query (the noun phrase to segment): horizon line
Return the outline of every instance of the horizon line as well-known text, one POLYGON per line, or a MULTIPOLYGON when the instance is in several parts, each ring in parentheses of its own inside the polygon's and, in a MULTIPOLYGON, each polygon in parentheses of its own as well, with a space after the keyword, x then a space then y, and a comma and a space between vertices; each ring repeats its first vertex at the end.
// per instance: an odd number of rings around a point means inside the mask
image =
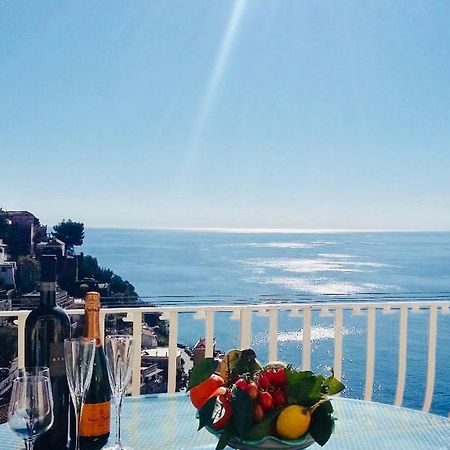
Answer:
POLYGON ((368 229, 322 228, 265 228, 243 227, 131 227, 109 226, 94 226, 85 228, 94 229, 142 231, 176 231, 199 232, 234 233, 240 233, 244 234, 259 233, 302 234, 349 233, 434 233, 449 233, 450 229, 368 229))

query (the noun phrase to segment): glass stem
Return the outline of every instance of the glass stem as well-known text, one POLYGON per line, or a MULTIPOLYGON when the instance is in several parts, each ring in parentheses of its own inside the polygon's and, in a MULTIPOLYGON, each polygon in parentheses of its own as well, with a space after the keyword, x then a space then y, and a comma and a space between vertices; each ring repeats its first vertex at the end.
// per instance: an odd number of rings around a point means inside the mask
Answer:
POLYGON ((27 438, 29 439, 25 439, 25 449, 28 450, 33 450, 34 446, 34 439, 32 438, 27 438))
POLYGON ((122 407, 123 395, 121 392, 116 400, 116 448, 120 449, 122 448, 121 439, 121 411, 122 407))
POLYGON ((80 428, 81 414, 82 404, 82 400, 77 399, 77 401, 75 407, 75 450, 80 450, 80 434, 79 436, 80 428))

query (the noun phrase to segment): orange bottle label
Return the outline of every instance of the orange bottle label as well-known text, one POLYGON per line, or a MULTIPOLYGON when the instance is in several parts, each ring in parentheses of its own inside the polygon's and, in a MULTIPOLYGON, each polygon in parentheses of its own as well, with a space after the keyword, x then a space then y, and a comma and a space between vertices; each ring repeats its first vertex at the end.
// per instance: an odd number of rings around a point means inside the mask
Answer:
POLYGON ((80 423, 80 436, 90 437, 95 436, 100 436, 110 432, 110 402, 103 402, 105 403, 89 404, 85 404, 83 405, 80 423))

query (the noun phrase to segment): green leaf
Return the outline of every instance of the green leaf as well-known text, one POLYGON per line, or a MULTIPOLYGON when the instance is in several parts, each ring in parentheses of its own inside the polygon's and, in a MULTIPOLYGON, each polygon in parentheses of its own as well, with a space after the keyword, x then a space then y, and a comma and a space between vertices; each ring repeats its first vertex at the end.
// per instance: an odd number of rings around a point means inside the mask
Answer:
POLYGON ((295 369, 290 366, 287 366, 289 367, 285 369, 287 380, 288 382, 292 382, 296 383, 302 380, 303 379, 314 375, 315 374, 311 371, 299 371, 295 369))
POLYGON ((231 401, 233 414, 232 415, 232 422, 236 431, 238 436, 242 439, 252 426, 253 420, 253 416, 254 402, 252 398, 245 392, 242 389, 235 387, 232 392, 232 396, 231 401))
POLYGON ((267 413, 262 421, 252 426, 249 431, 245 435, 245 440, 258 440, 265 436, 270 434, 274 423, 280 411, 278 408, 277 410, 267 413))
POLYGON ((223 450, 228 444, 234 435, 235 433, 232 422, 231 424, 230 422, 223 430, 218 441, 217 445, 215 450, 223 450))
POLYGON ((207 400, 205 404, 198 410, 199 420, 199 425, 198 430, 199 430, 205 426, 211 426, 213 421, 213 414, 215 406, 216 401, 216 397, 211 397, 211 398, 207 400))
POLYGON ((217 368, 219 361, 214 358, 206 358, 196 363, 191 372, 188 385, 188 390, 198 385, 210 377, 214 373, 217 368))
POLYGON ((286 375, 288 386, 288 403, 297 403, 306 406, 311 406, 317 402, 322 396, 322 390, 321 392, 322 385, 325 379, 322 375, 314 375, 312 372, 308 371, 299 372, 291 370, 286 370, 286 375))
POLYGON ((325 391, 324 393, 331 395, 337 394, 345 389, 345 385, 338 380, 338 379, 333 376, 329 376, 331 377, 326 378, 323 384, 325 391))
POLYGON ((320 405, 314 412, 311 418, 311 423, 309 428, 309 432, 315 441, 321 446, 325 445, 325 444, 329 439, 334 429, 334 419, 331 414, 333 412, 333 408, 330 401, 327 401, 320 405))

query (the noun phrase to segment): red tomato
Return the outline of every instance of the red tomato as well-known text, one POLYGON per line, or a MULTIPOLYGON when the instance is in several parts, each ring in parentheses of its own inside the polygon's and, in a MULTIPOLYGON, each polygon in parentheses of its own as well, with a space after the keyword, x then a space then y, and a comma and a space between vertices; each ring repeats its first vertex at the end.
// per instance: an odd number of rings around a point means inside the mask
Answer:
POLYGON ((232 411, 232 407, 230 402, 225 395, 220 395, 216 404, 216 409, 214 413, 212 426, 217 430, 222 430, 228 423, 231 417, 232 411))
POLYGON ((269 386, 270 385, 269 372, 264 372, 262 373, 261 373, 258 379, 259 385, 261 389, 267 389, 269 386))
POLYGON ((276 370, 271 373, 271 383, 277 386, 286 386, 287 384, 285 369, 281 368, 276 370))
POLYGON ((254 412, 253 417, 255 422, 259 422, 263 420, 264 416, 264 411, 262 407, 259 403, 257 403, 254 408, 254 412))
POLYGON ((259 404, 262 406, 263 410, 268 410, 273 409, 274 405, 273 399, 272 395, 268 392, 264 391, 260 393, 259 398, 259 404))
POLYGON ((244 391, 246 391, 248 386, 248 383, 245 379, 241 378, 235 382, 235 385, 239 388, 244 391))
POLYGON ((247 386, 246 391, 249 396, 253 399, 255 399, 258 397, 259 393, 259 389, 255 382, 251 381, 250 381, 247 386))
POLYGON ((286 396, 284 392, 280 390, 277 390, 273 392, 272 396, 273 398, 273 402, 275 406, 281 406, 285 404, 286 402, 286 396))

